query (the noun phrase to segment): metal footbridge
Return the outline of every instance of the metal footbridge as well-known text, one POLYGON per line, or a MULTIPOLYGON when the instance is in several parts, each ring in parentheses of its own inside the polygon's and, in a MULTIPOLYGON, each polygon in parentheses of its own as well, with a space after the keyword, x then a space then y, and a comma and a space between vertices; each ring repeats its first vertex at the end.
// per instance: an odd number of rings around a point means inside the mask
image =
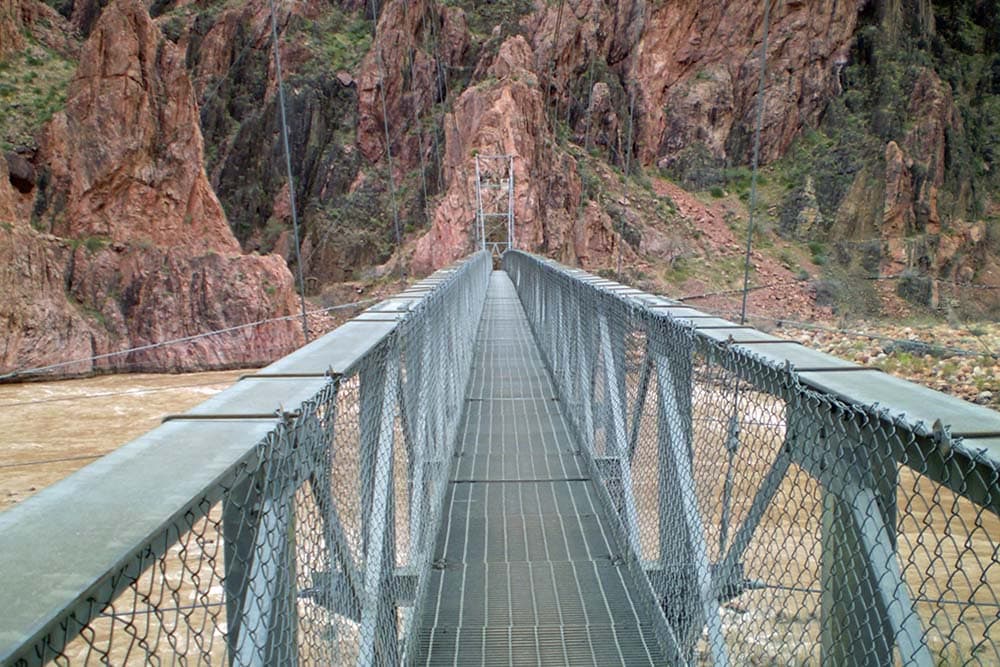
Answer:
POLYGON ((992 665, 1000 659, 1000 414, 648 293, 509 248, 498 271, 486 250, 439 271, 266 368, 0 515, 0 665, 84 664, 259 665, 992 665))
POLYGON ((656 665, 664 663, 638 583, 625 571, 609 515, 603 509, 590 478, 511 281, 504 272, 494 272, 491 277, 475 348, 467 403, 456 446, 456 459, 446 493, 443 524, 436 546, 427 602, 422 612, 417 664, 547 665, 656 665))

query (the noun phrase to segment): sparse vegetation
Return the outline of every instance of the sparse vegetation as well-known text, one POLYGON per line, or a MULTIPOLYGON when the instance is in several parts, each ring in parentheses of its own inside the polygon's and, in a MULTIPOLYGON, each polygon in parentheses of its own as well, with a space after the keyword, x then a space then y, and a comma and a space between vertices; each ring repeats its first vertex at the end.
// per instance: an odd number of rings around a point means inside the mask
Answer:
POLYGON ((75 70, 76 63, 66 59, 55 52, 32 40, 29 35, 27 48, 0 63, 0 149, 11 150, 18 146, 35 146, 37 133, 54 114, 65 107, 67 88, 75 70))
POLYGON ((674 180, 687 189, 694 190, 702 190, 725 182, 724 171, 720 160, 712 156, 707 147, 699 142, 694 142, 679 152, 670 164, 664 167, 663 171, 665 176, 674 180))
POLYGON ((828 261, 827 248, 825 244, 816 240, 808 242, 808 247, 810 251, 813 263, 819 266, 825 265, 828 261))
POLYGON ((363 267, 385 262, 391 255, 394 245, 394 232, 387 191, 366 187, 343 196, 325 206, 315 205, 306 211, 305 220, 307 232, 312 237, 315 257, 309 259, 310 272, 322 279, 347 280, 356 278, 354 271, 363 267))
POLYGON ((315 56, 304 71, 333 72, 343 70, 354 72, 369 49, 372 41, 372 23, 364 17, 362 12, 349 13, 335 8, 329 8, 319 19, 312 20, 296 15, 286 34, 286 38, 295 41, 311 51, 315 56))
POLYGON ((495 0, 485 3, 474 0, 444 0, 443 4, 462 8, 466 13, 470 31, 481 38, 490 35, 495 26, 500 26, 502 40, 517 32, 519 20, 531 10, 533 4, 528 0, 495 0))

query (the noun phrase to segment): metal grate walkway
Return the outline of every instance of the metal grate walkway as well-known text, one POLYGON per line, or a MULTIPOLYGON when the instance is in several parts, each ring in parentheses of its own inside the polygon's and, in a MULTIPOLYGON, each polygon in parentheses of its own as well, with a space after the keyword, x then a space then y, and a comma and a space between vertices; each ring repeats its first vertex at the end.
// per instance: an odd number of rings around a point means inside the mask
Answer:
POLYGON ((435 567, 424 603, 415 662, 420 665, 658 665, 666 664, 647 619, 637 604, 632 579, 616 557, 613 533, 593 491, 513 285, 505 272, 493 272, 479 331, 468 397, 435 555, 435 567))

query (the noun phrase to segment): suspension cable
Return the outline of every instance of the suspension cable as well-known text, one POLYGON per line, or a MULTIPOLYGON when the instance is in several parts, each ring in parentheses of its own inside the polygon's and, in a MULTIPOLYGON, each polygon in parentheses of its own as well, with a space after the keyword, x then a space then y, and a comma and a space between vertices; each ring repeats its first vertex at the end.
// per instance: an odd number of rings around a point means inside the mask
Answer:
MULTIPOLYGON (((545 87, 543 104, 547 120, 551 129, 554 134, 556 133, 555 123, 558 117, 557 111, 550 115, 550 90, 554 85, 554 77, 557 54, 557 49, 561 26, 565 0, 560 0, 557 15, 554 33, 553 33, 551 50, 549 59, 548 76, 545 87)), ((552 105, 558 107, 558 100, 552 105)))
POLYGON ((768 35, 770 24, 770 0, 764 0, 763 36, 760 57, 760 70, 757 103, 757 110, 752 161, 751 184, 746 250, 744 269, 744 288, 740 316, 740 324, 744 324, 746 319, 746 313, 749 290, 749 275, 751 266, 752 246, 757 198, 758 171, 765 96, 768 35))
POLYGON ((589 158, 591 141, 592 123, 593 87, 594 63, 594 54, 590 52, 590 60, 588 68, 588 78, 587 89, 588 101, 586 109, 586 130, 584 146, 585 152, 589 158))
MULTIPOLYGON (((435 70, 435 93, 432 99, 431 115, 432 119, 432 139, 434 147, 436 164, 435 168, 436 192, 440 193, 444 190, 443 177, 443 163, 441 158, 440 141, 436 108, 439 99, 443 110, 446 106, 448 97, 447 84, 443 73, 444 67, 440 54, 440 42, 438 34, 438 20, 443 20, 443 14, 433 14, 430 23, 430 33, 433 47, 435 70)), ((444 118, 442 113, 440 126, 442 133, 444 130, 444 118)))
POLYGON ((306 312, 305 289, 301 257, 299 228, 295 195, 295 185, 291 163, 282 68, 280 54, 280 45, 278 35, 275 0, 269 0, 271 20, 272 45, 273 49, 279 98, 280 120, 289 193, 289 200, 293 225, 293 233, 299 290, 302 324, 305 341, 309 343, 310 337, 306 312))
MULTIPOLYGON (((172 345, 190 342, 213 336, 230 333, 271 323, 296 319, 300 315, 286 315, 204 332, 174 339, 166 340, 76 359, 67 361, 59 362, 39 367, 20 369, 0 375, 0 381, 10 380, 23 376, 37 375, 46 372, 78 364, 92 362, 138 352, 147 351, 172 345)), ((380 300, 374 297, 364 300, 307 311, 306 315, 325 313, 364 305, 380 300)))
POLYGON ((390 193, 390 202, 393 220, 396 245, 397 267, 400 280, 403 276, 402 239, 397 201, 389 124, 385 91, 385 81, 386 75, 381 45, 379 41, 379 33, 378 29, 379 17, 375 0, 371 0, 374 25, 373 44, 379 76, 378 86, 382 110, 382 116, 388 172, 388 182, 390 193))
POLYGON ((415 58, 413 54, 415 51, 415 45, 410 54, 409 61, 410 83, 410 92, 414 99, 411 105, 414 125, 417 132, 420 167, 421 188, 423 200, 423 206, 426 214, 426 208, 428 204, 428 189, 426 169, 426 164, 424 152, 424 141, 423 126, 418 113, 416 101, 416 97, 414 93, 415 71, 414 72, 415 58))
POLYGON ((394 170, 386 102, 384 77, 385 73, 380 45, 377 49, 376 58, 378 62, 379 74, 379 90, 381 101, 386 148, 387 166, 391 208, 393 219, 395 238, 397 249, 397 267, 399 271, 399 277, 403 278, 402 259, 402 241, 394 175, 394 170))
MULTIPOLYGON (((624 165, 625 184, 627 185, 629 177, 631 156, 633 139, 634 105, 635 100, 633 87, 629 86, 629 123, 628 127, 626 149, 624 159, 624 165)), ((625 217, 624 212, 620 217, 617 262, 617 279, 620 283, 622 279, 623 244, 624 244, 625 217)))
MULTIPOLYGON (((749 275, 752 253, 752 243, 754 228, 754 217, 757 201, 757 183, 766 76, 766 60, 768 36, 770 21, 770 0, 764 0, 763 34, 760 59, 760 74, 757 104, 757 113, 752 163, 751 193, 744 272, 744 285, 740 318, 740 325, 745 324, 747 303, 749 292, 749 275)), ((732 403, 725 444, 727 461, 724 479, 719 538, 720 552, 725 552, 727 547, 734 479, 733 475, 736 453, 740 445, 741 426, 739 409, 741 397, 739 377, 733 374, 732 381, 732 403)))

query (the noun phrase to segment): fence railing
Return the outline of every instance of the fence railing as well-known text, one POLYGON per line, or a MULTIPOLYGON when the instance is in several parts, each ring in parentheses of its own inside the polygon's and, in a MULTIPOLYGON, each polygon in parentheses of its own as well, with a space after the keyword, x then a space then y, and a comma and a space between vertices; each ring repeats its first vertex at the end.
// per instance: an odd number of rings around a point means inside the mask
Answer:
POLYGON ((405 658, 414 624, 413 607, 427 581, 445 484, 491 266, 489 255, 482 251, 453 267, 439 272, 200 405, 0 515, 0 665, 78 664, 202 664, 261 665, 324 664, 395 665, 405 658))
POLYGON ((568 415, 611 511, 620 518, 621 536, 631 566, 643 570, 667 620, 664 642, 673 664, 1000 665, 1000 414, 629 287, 514 250, 502 262, 515 284, 568 415))

